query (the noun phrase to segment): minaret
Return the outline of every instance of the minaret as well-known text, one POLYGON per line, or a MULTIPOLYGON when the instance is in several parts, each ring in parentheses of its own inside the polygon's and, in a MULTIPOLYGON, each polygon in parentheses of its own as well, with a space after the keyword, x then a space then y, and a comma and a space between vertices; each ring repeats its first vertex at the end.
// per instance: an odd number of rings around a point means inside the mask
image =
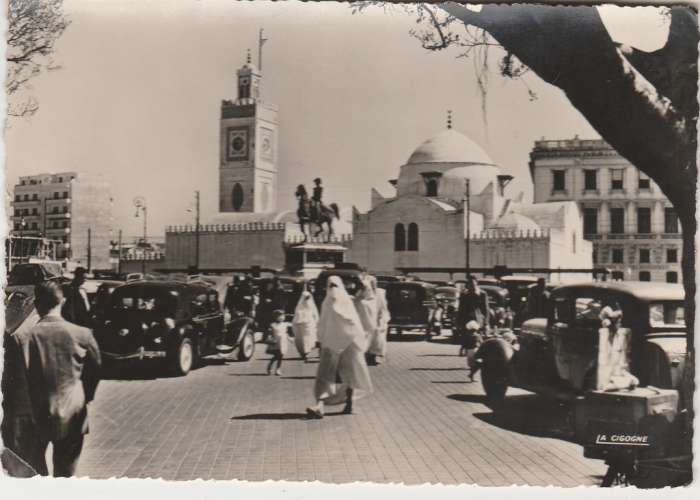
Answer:
POLYGON ((234 101, 222 100, 220 124, 219 202, 219 212, 262 213, 274 212, 276 208, 277 170, 277 146, 278 110, 276 106, 262 101, 261 96, 262 73, 251 61, 250 49, 248 50, 245 63, 237 71, 237 97, 234 101))

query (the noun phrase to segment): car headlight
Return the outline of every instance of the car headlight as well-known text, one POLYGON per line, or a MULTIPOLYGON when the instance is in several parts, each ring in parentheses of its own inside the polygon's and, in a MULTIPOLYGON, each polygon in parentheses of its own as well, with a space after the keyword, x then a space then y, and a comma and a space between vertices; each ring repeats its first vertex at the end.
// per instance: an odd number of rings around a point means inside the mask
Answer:
POLYGON ((118 331, 118 335, 123 337, 128 335, 129 334, 129 330, 125 328, 123 328, 118 331))
POLYGON ((156 344, 160 344, 162 343, 162 339, 161 337, 157 337, 153 339, 153 342, 156 344))
POLYGON ((165 318, 163 322, 165 326, 166 326, 168 330, 171 330, 175 328, 175 322, 173 318, 168 318, 170 317, 166 318, 165 318))

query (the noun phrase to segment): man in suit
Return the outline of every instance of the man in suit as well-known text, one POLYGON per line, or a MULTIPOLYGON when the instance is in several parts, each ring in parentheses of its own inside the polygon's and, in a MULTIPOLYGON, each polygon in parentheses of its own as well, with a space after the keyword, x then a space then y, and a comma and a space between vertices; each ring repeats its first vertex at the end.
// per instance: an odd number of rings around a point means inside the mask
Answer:
POLYGON ((82 267, 77 267, 74 272, 74 278, 72 282, 64 288, 65 302, 62 308, 62 314, 65 319, 70 322, 80 326, 89 327, 91 323, 90 312, 90 303, 84 285, 86 278, 87 270, 82 267))
POLYGON ((476 334, 468 332, 466 327, 467 323, 474 321, 481 332, 486 333, 489 326, 489 315, 488 294, 478 286, 477 278, 474 276, 469 276, 466 290, 460 296, 457 317, 457 330, 460 334, 462 341, 462 350, 466 352, 466 350, 474 348, 477 340, 474 336, 476 334))
MULTIPOLYGON (((35 287, 35 306, 41 318, 35 326, 25 332, 18 332, 17 339, 27 366, 27 380, 42 463, 49 441, 53 446, 53 473, 55 477, 69 477, 74 475, 81 452, 85 435, 88 431, 87 404, 93 400, 99 379, 100 356, 98 346, 90 330, 65 321, 61 315, 63 295, 60 285, 49 280, 35 287)), ((37 469, 45 474, 46 466, 43 462, 37 469)))

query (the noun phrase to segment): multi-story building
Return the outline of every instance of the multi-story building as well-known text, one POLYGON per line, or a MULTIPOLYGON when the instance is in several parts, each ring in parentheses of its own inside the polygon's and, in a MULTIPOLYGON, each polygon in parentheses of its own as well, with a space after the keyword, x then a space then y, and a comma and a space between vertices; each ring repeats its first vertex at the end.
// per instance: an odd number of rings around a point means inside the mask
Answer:
POLYGON ((584 237, 592 241, 594 264, 611 269, 613 279, 678 282, 681 275, 680 265, 682 245, 680 225, 674 208, 655 183, 620 155, 603 140, 582 140, 577 137, 569 140, 537 140, 530 155, 530 170, 534 186, 534 203, 574 200, 579 204, 583 219, 584 237))
POLYGON ((54 173, 20 177, 14 188, 12 207, 12 235, 17 236, 28 236, 41 237, 64 242, 59 256, 84 266, 88 265, 93 268, 109 268, 109 254, 112 222, 111 211, 112 201, 108 183, 100 176, 71 172, 54 173))

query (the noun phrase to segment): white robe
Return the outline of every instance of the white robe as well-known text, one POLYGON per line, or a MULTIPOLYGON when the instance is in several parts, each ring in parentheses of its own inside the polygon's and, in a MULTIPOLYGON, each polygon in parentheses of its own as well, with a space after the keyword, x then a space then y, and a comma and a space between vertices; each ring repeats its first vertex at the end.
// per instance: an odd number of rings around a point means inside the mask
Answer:
POLYGON ((299 353, 303 358, 314 348, 317 341, 317 331, 319 320, 319 314, 310 292, 303 292, 299 302, 296 307, 292 324, 295 344, 299 353))

